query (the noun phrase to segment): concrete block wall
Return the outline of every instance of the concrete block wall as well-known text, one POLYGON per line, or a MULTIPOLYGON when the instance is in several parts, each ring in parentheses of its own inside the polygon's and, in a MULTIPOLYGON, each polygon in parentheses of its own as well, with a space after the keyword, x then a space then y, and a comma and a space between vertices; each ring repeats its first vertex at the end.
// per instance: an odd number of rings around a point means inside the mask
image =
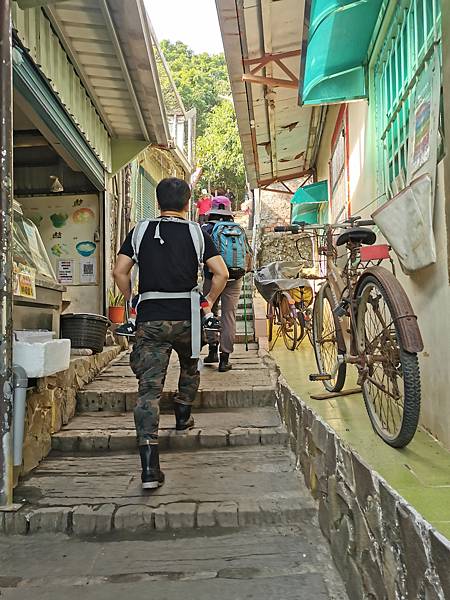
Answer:
MULTIPOLYGON (((278 379, 277 400, 279 411, 288 431, 290 446, 296 457, 298 469, 302 471, 305 483, 318 503, 320 528, 329 542, 334 561, 345 583, 350 600, 444 600, 450 597, 450 542, 421 517, 394 489, 365 463, 357 453, 344 443, 336 433, 290 389, 281 374, 278 379)), ((267 354, 266 359, 276 366, 267 354)))

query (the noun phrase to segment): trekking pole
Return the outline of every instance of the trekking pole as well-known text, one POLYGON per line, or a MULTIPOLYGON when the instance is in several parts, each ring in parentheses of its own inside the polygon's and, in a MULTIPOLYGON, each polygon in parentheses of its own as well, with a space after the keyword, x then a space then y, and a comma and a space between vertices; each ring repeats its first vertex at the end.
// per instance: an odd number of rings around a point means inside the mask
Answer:
POLYGON ((246 275, 244 275, 243 281, 244 303, 244 320, 245 342, 245 348, 247 352, 249 351, 248 342, 247 318, 247 312, 246 291, 246 275))

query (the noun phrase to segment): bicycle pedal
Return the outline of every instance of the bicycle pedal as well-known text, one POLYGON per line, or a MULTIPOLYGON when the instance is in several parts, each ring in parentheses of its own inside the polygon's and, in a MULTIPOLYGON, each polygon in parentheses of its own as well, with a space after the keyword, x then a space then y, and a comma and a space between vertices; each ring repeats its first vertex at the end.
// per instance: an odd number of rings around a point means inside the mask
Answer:
POLYGON ((310 374, 309 376, 309 380, 312 381, 328 381, 332 379, 332 378, 331 374, 325 373, 321 373, 317 374, 310 374))

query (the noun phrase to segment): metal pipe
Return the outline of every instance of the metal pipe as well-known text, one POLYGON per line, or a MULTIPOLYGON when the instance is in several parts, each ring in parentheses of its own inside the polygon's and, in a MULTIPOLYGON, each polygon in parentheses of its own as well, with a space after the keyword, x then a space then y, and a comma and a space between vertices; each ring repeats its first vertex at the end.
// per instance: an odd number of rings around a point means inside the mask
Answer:
POLYGON ((24 432, 26 408, 26 397, 28 385, 28 378, 25 369, 19 365, 13 365, 14 381, 14 392, 13 415, 13 466, 22 466, 23 450, 24 432))
POLYGON ((11 432, 12 410, 12 248, 13 162, 12 64, 11 0, 1 0, 0 5, 0 195, 0 508, 12 504, 13 478, 11 432))

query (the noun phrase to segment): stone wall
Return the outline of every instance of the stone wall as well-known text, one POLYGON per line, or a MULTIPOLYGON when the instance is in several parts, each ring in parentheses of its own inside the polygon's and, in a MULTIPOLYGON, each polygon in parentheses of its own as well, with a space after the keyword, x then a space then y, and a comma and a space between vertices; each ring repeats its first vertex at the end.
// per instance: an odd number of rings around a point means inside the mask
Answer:
POLYGON ((88 383, 121 352, 118 346, 105 348, 102 353, 87 356, 72 358, 68 370, 43 378, 39 378, 35 387, 28 390, 22 466, 14 469, 15 480, 16 484, 19 477, 25 475, 38 465, 41 460, 46 457, 51 448, 51 435, 59 430, 74 416, 76 409, 76 392, 88 383))
MULTIPOLYGON (((345 582, 350 600, 444 600, 450 597, 450 542, 427 522, 349 447, 341 440, 337 434, 296 395, 292 391, 281 375, 278 382, 277 400, 279 410, 288 430, 291 449, 296 455, 298 468, 302 471, 306 486, 310 489, 318 504, 320 526, 330 545, 334 561, 345 582)), ((267 354, 266 361, 274 362, 267 354)))
POLYGON ((259 266, 275 261, 290 261, 297 262, 307 267, 312 267, 312 249, 311 238, 304 234, 274 233, 267 233, 262 235, 259 245, 257 258, 259 266), (299 251, 296 244, 299 239, 298 245, 299 251))
MULTIPOLYGON (((273 228, 278 225, 286 225, 290 224, 291 208, 290 199, 291 201, 291 194, 272 192, 265 190, 261 190, 260 195, 260 226, 262 233, 273 231, 273 228)), ((281 184, 273 184, 278 186, 281 184)), ((295 190, 298 186, 294 186, 295 190)))

